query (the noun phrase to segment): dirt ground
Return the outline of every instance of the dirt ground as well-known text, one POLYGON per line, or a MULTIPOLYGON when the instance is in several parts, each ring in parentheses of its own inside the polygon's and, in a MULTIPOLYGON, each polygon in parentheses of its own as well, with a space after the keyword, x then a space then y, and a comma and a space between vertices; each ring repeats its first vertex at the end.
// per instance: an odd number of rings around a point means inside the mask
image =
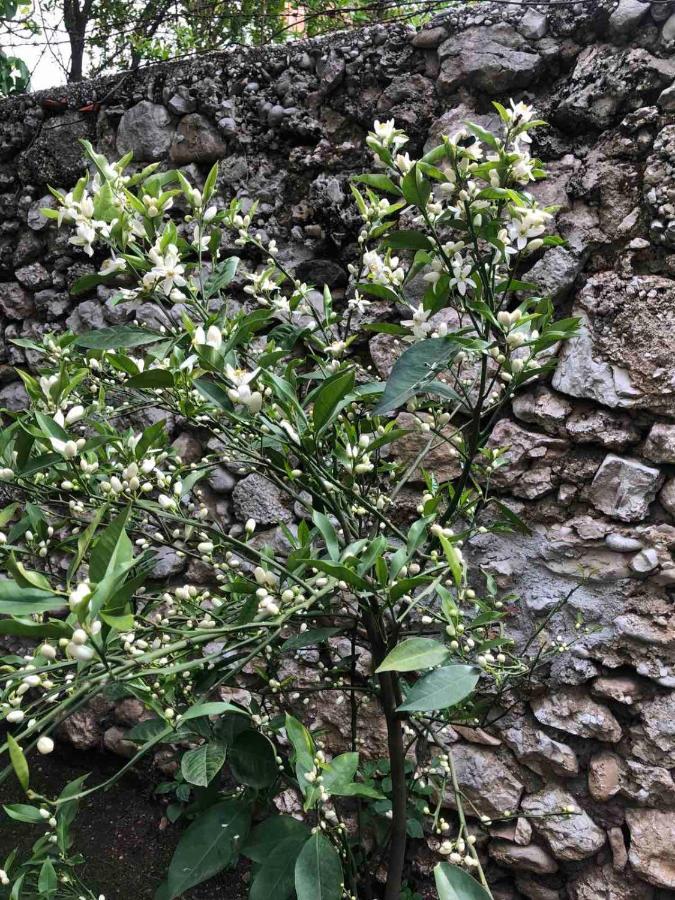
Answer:
MULTIPOLYGON (((151 900, 165 873, 182 829, 177 825, 160 830, 162 806, 152 794, 152 784, 132 773, 105 792, 95 793, 83 801, 73 832, 77 848, 88 861, 81 871, 85 883, 104 894, 107 900, 151 900)), ((31 782, 35 789, 51 796, 58 794, 66 783, 85 772, 92 772, 88 785, 104 780, 120 768, 120 759, 100 753, 83 753, 64 746, 58 747, 49 757, 30 756, 31 782)), ((244 866, 239 870, 225 873, 184 895, 185 900, 245 900, 247 893, 244 866)), ((0 860, 17 845, 29 847, 37 836, 36 828, 14 822, 4 817, 0 830, 0 860)), ((14 779, 10 778, 0 789, 0 803, 26 802, 14 779)))

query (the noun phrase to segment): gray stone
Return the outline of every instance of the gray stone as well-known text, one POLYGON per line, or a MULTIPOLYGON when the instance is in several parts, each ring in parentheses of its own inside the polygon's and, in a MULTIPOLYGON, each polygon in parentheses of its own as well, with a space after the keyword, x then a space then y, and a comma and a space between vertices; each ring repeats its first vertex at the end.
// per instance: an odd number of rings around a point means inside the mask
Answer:
POLYGON ((631 838, 629 853, 629 861, 636 873, 651 884, 659 887, 675 889, 675 857, 672 852, 675 845, 675 812, 630 809, 625 812, 631 838))
POLYGON ((664 44, 671 44, 675 39, 675 13, 674 11, 664 23, 661 34, 661 39, 664 44))
POLYGON ((77 334, 98 329, 105 327, 107 323, 105 318, 103 309, 98 301, 92 300, 81 302, 66 319, 66 326, 77 334))
POLYGON ((555 859, 543 848, 535 844, 530 844, 526 846, 522 846, 506 841, 490 841, 489 850, 490 856, 500 865, 515 869, 539 874, 552 874, 558 870, 558 865, 555 859))
POLYGON ((643 544, 639 539, 631 537, 618 533, 611 533, 605 536, 605 543, 610 549, 620 553, 632 553, 642 550, 643 544))
POLYGON ((227 148, 218 130, 210 121, 200 114, 193 113, 182 118, 178 126, 171 148, 171 161, 178 165, 186 165, 192 163, 212 163, 224 156, 227 148))
POLYGON ((132 150, 136 162, 159 160, 166 156, 171 145, 175 129, 171 116, 164 106, 143 100, 125 112, 120 122, 117 135, 117 149, 120 155, 132 150))
POLYGON ((659 501, 663 507, 671 516, 675 517, 675 478, 670 478, 665 483, 658 497, 659 501))
POLYGON ((610 31, 610 35, 615 38, 631 37, 635 34, 635 30, 640 23, 645 17, 648 11, 648 4, 637 0, 620 0, 619 4, 610 17, 609 21, 610 31))
POLYGON ((536 285, 538 293, 550 296, 555 303, 567 299, 583 267, 583 258, 563 247, 555 247, 543 255, 526 274, 525 280, 536 285))
POLYGON ((41 213, 41 208, 56 208, 56 200, 50 193, 43 196, 29 207, 26 220, 29 228, 35 232, 41 232, 50 225, 50 220, 41 213))
POLYGON ((210 468, 207 478, 208 483, 213 490, 222 493, 230 493, 233 489, 236 483, 235 477, 223 466, 216 465, 210 468))
POLYGON ((506 464, 495 470, 492 481, 495 487, 508 490, 517 497, 533 499, 547 493, 557 487, 559 480, 554 468, 569 446, 565 440, 527 430, 508 419, 503 419, 495 426, 489 440, 489 446, 506 449, 503 455, 506 464))
MULTIPOLYGON (((523 789, 523 784, 502 761, 497 752, 478 745, 461 743, 453 745, 452 751, 457 778, 460 788, 475 808, 482 814, 497 818, 512 813, 517 810, 523 789)), ((454 806, 454 794, 450 790, 445 797, 447 805, 454 806)))
POLYGON ((526 796, 522 802, 522 809, 531 816, 530 820, 534 830, 545 839, 554 857, 559 860, 570 861, 581 860, 592 856, 605 845, 605 834, 579 805, 574 797, 560 788, 549 785, 537 793, 526 796), (564 809, 574 809, 571 814, 556 815, 564 809))
POLYGON ((658 106, 665 112, 672 112, 675 108, 675 85, 672 85, 662 91, 657 100, 658 106))
POLYGON ((443 95, 448 95, 465 85, 470 85, 472 89, 491 93, 502 92, 529 85, 540 75, 543 69, 543 59, 514 28, 505 24, 470 28, 451 37, 439 46, 439 57, 441 61, 441 68, 437 82, 438 91, 443 95))
POLYGON ((654 276, 636 276, 624 279, 613 273, 604 272, 590 277, 577 298, 572 314, 581 317, 581 331, 564 344, 552 382, 554 388, 569 395, 593 400, 605 406, 644 409, 659 414, 675 417, 675 281, 654 276))
POLYGON ((249 519, 253 519, 257 525, 271 525, 290 521, 293 517, 292 512, 286 504, 284 495, 273 483, 257 473, 252 473, 237 483, 232 493, 235 511, 240 521, 244 522, 249 519))
POLYGON ((190 464, 198 462, 201 459, 203 452, 201 444, 194 435, 189 432, 181 432, 172 443, 172 447, 180 458, 183 464, 190 464))
POLYGON ((534 8, 527 8, 518 25, 518 29, 523 36, 529 40, 538 40, 542 38, 547 34, 548 28, 548 18, 546 14, 534 8))
POLYGON ((28 318, 34 311, 33 303, 29 293, 17 282, 0 283, 0 312, 8 318, 20 320, 28 318))
MULTIPOLYGON (((574 875, 568 883, 569 900, 653 900, 654 896, 653 888, 640 879, 635 878, 630 872, 616 871, 612 865, 586 867, 580 872, 574 875)), ((609 836, 614 829, 610 829, 609 836)))
POLYGON ((572 411, 572 406, 565 398, 552 392, 546 385, 538 385, 532 389, 517 395, 514 399, 512 406, 514 415, 523 421, 538 425, 550 434, 565 434, 565 421, 572 411))
POLYGON ((657 463, 664 463, 675 464, 675 425, 661 423, 657 423, 652 426, 645 442, 642 452, 645 457, 657 463))
POLYGON ((447 30, 441 26, 438 27, 424 28, 414 35, 411 42, 413 46, 419 49, 435 49, 447 38, 447 30))
POLYGON ((197 107, 197 101, 191 97, 187 88, 181 86, 166 102, 166 106, 171 113, 175 115, 180 116, 194 112, 197 107))
POLYGON ((30 264, 15 270, 15 276, 18 282, 28 290, 32 292, 38 291, 47 288, 51 285, 51 274, 40 262, 34 262, 30 264))
POLYGON ((623 450, 629 446, 638 442, 642 435, 629 414, 621 413, 610 410, 595 407, 590 409, 575 409, 565 424, 566 433, 573 442, 582 444, 595 443, 612 450, 623 450))
POLYGON ((659 564, 659 558, 656 550, 652 548, 646 548, 635 555, 631 560, 629 564, 631 569, 638 574, 646 574, 657 568, 659 564))
POLYGON ((17 381, 3 386, 0 390, 0 408, 5 408, 13 412, 17 412, 28 408, 29 404, 29 398, 22 381, 17 381))
POLYGON ((156 580, 161 581, 167 580, 173 576, 181 573, 186 568, 186 560, 184 556, 179 556, 173 548, 168 546, 161 547, 155 552, 151 573, 151 577, 156 580))
POLYGON ((605 742, 617 743, 622 735, 621 726, 609 709, 605 706, 591 699, 583 688, 570 686, 561 688, 551 693, 532 700, 531 704, 536 719, 543 724, 568 733, 605 742))
POLYGON ((656 496, 663 480, 661 472, 656 468, 647 465, 636 459, 608 454, 603 461, 594 478, 589 493, 589 497, 594 506, 609 516, 625 521, 637 521, 648 515, 650 505, 656 496))
POLYGON ((521 715, 513 715, 497 721, 495 726, 503 740, 512 751, 519 762, 541 775, 546 775, 550 772, 562 777, 572 777, 579 772, 579 764, 575 753, 569 746, 552 738, 521 715))

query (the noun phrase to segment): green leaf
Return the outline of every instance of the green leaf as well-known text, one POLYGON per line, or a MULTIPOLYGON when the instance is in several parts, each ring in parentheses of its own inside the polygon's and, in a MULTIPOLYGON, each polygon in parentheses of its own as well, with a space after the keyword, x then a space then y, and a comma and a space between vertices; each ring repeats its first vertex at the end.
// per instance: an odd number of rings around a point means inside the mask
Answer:
POLYGON ((101 329, 78 336, 74 342, 76 346, 86 349, 111 350, 136 347, 166 339, 166 335, 155 333, 139 326, 127 325, 121 325, 108 328, 101 329))
POLYGON ((167 876, 167 900, 174 900, 190 888, 205 881, 235 862, 238 855, 238 849, 245 840, 250 826, 250 808, 241 800, 225 800, 212 806, 198 816, 182 836, 171 861, 167 876))
POLYGON ((383 244, 392 249, 398 249, 433 250, 434 244, 427 236, 420 232, 413 230, 399 230, 388 235, 383 239, 383 244))
POLYGON ((339 559, 340 553, 338 537, 334 527, 326 515, 320 512, 315 510, 312 515, 312 520, 319 530, 325 542, 328 553, 332 560, 336 561, 339 559))
POLYGON ((405 403, 418 392, 424 389, 425 384, 432 380, 438 372, 449 367, 458 350, 452 337, 447 336, 420 341, 407 348, 395 363, 386 385, 382 398, 373 411, 376 415, 392 411, 405 403))
POLYGON ((226 756, 226 750, 224 745, 218 742, 212 741, 185 753, 181 760, 181 771, 186 781, 191 784, 202 787, 206 787, 218 773, 224 764, 226 756))
POLYGON ((286 839, 293 838, 302 843, 309 837, 310 832, 307 826, 301 821, 290 816, 282 815, 275 815, 267 819, 253 829, 246 843, 242 848, 242 853, 256 863, 263 863, 276 844, 286 839))
POLYGON ((359 754, 355 752, 347 752, 337 756, 322 770, 323 786, 329 793, 338 794, 340 789, 352 783, 358 767, 359 758, 359 754))
POLYGON ((368 582, 354 571, 346 566, 325 560, 307 559, 303 562, 326 573, 336 579, 344 581, 351 586, 359 590, 368 590, 369 586, 368 582))
POLYGON ((342 888, 343 874, 339 855, 330 842, 323 834, 317 832, 310 837, 303 847, 297 859, 295 867, 295 888, 298 900, 342 900, 342 888))
POLYGON ((393 194, 397 196, 401 196, 401 190, 389 176, 382 174, 367 174, 354 177, 353 181, 357 183, 364 184, 377 190, 393 194))
POLYGON ((464 870, 448 863, 439 863, 434 870, 435 881, 439 900, 491 900, 491 895, 470 875, 464 870))
POLYGON ((45 821, 40 812, 39 808, 25 804, 12 804, 8 805, 4 805, 3 808, 9 817, 14 820, 27 823, 36 824, 44 823, 45 821))
POLYGON ((407 694, 404 702, 398 707, 398 711, 427 711, 444 709, 455 705, 459 703, 472 693, 478 681, 481 671, 475 667, 464 665, 451 665, 433 671, 417 681, 407 694))
POLYGON ((212 273, 207 279, 204 286, 205 297, 208 299, 229 285, 234 277, 236 273, 239 262, 239 257, 229 257, 218 265, 212 273))
POLYGON ((32 614, 63 609, 67 604, 66 597, 35 588, 19 588, 14 582, 5 579, 0 581, 0 614, 10 615, 27 616, 32 614))
POLYGON ((72 629, 62 621, 55 619, 44 622, 36 622, 31 619, 8 618, 0 620, 0 634, 5 634, 37 640, 45 638, 56 638, 67 637, 71 635, 72 629))
POLYGON ((309 629, 305 632, 301 632, 285 640, 281 646, 281 650, 293 650, 302 649, 323 642, 341 630, 336 627, 325 627, 321 628, 309 629))
POLYGON ((279 774, 274 746, 266 736, 252 729, 248 729, 238 735, 228 753, 228 763, 235 779, 242 784, 258 788, 268 787, 275 781, 279 774))
POLYGON ((439 540, 443 549, 445 557, 453 577, 454 583, 458 588, 462 584, 464 573, 464 567, 455 547, 444 535, 439 535, 439 540))
POLYGON ((10 760, 13 769, 20 784, 24 791, 28 791, 30 777, 28 763, 21 747, 11 734, 7 734, 7 741, 10 760))
POLYGON ((376 670, 377 673, 389 671, 395 671, 404 672, 425 669, 438 665, 446 661, 449 654, 447 648, 439 642, 432 639, 420 637, 404 640, 390 652, 376 670))
POLYGON ((44 862, 40 870, 38 881, 38 889, 40 893, 40 897, 48 897, 56 892, 58 885, 56 872, 51 861, 47 858, 44 862))
POLYGON ((428 199, 431 193, 431 185, 424 178, 422 174, 415 165, 403 178, 401 184, 401 188, 404 196, 407 201, 421 210, 425 210, 428 199))
POLYGON ((136 389, 150 389, 174 387, 174 376, 169 370, 159 369, 150 369, 133 376, 124 383, 124 387, 136 389))
POLYGON ((324 382, 314 398, 313 415, 314 428, 317 434, 329 423, 341 406, 341 401, 346 401, 347 395, 353 390, 355 378, 354 371, 350 369, 338 373, 324 382))
POLYGON ((131 544, 124 529, 129 516, 130 507, 126 507, 102 532, 92 547, 89 566, 89 576, 91 581, 96 583, 102 580, 108 571, 112 571, 117 563, 128 562, 132 552, 131 544))
POLYGON ((295 866, 298 856, 310 833, 305 824, 288 816, 276 816, 269 819, 256 828, 242 852, 260 865, 255 875, 249 894, 249 900, 287 900, 294 894, 295 880, 295 866))
POLYGON ((310 733, 297 719, 287 713, 285 719, 285 728, 287 737, 292 745, 295 752, 295 767, 298 780, 304 793, 308 789, 309 783, 304 779, 304 774, 313 769, 314 765, 315 746, 310 733))
POLYGON ((189 708, 186 712, 182 714, 181 721, 185 721, 204 716, 219 716, 225 713, 236 713, 248 715, 247 711, 226 701, 222 702, 217 701, 198 704, 189 708))
POLYGON ((250 888, 249 900, 287 900, 294 895, 295 883, 295 868, 298 857, 308 837, 304 836, 300 839, 294 835, 281 840, 272 848, 257 872, 250 888))

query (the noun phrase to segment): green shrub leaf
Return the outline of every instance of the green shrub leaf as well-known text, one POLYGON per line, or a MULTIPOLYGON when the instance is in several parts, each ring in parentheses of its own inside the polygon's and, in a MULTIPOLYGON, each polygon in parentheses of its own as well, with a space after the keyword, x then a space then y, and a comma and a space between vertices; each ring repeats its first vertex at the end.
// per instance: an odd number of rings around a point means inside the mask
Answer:
POLYGON ((445 662, 448 657, 448 649, 440 643, 430 638, 417 637, 405 640, 391 651, 376 670, 376 672, 397 671, 401 672, 425 669, 445 662))
POLYGON ((401 711, 428 711, 448 708, 459 703, 472 693, 477 683, 480 675, 480 670, 475 667, 464 665, 451 665, 433 671, 417 681, 409 691, 403 703, 397 708, 401 711))

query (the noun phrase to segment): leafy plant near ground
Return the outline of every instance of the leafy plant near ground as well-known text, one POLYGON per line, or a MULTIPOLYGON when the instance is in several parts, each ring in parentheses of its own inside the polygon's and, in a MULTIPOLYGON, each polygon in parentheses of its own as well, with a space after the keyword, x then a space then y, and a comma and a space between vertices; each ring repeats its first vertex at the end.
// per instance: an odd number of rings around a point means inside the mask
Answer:
POLYGON ((71 242, 92 257, 98 245, 109 252, 99 271, 74 287, 118 284, 117 302, 152 301, 166 316, 162 327, 128 325, 19 343, 41 357, 40 374, 21 373, 31 406, 13 417, 0 442, 0 477, 18 498, 0 513, 2 559, 10 578, 0 582, 0 631, 30 645, 30 651, 2 659, 2 710, 8 726, 6 778, 13 770, 27 794, 27 803, 4 807, 9 817, 37 824, 43 832, 28 860, 9 858, 1 875, 8 897, 94 897, 77 881, 68 831, 78 800, 101 787, 79 778, 56 799, 31 792, 27 756, 51 753, 56 726, 96 697, 139 699, 149 715, 126 736, 138 750, 116 777, 157 748, 174 747, 180 765, 157 789, 169 798, 168 815, 186 826, 157 899, 170 900, 244 857, 252 862, 251 899, 401 898, 417 847, 425 840, 440 856, 435 878, 441 899, 491 897, 476 849, 475 813, 458 788, 448 734, 449 723, 481 723, 500 696, 557 647, 536 636, 520 653, 507 635, 505 600, 490 577, 469 572, 465 551, 475 534, 524 527, 491 492, 491 478, 504 459, 503 449, 489 444, 491 429, 515 391, 552 367, 552 347, 575 331, 575 320, 554 322, 551 303, 517 278, 523 259, 560 241, 544 234, 551 218, 523 188, 544 173, 529 153, 529 132, 538 125, 526 105, 496 106, 505 126, 502 138, 472 124, 417 161, 402 150, 408 139, 392 122, 377 123, 368 140, 379 170, 354 180, 354 197, 364 222, 347 302, 312 291, 285 269, 274 241, 254 230, 255 211, 216 198, 217 168, 197 190, 178 171, 127 173, 130 156, 112 164, 86 145, 93 171, 46 213, 74 231, 71 242), (262 475, 293 504, 301 523, 262 533, 255 522, 225 527, 201 482, 214 465, 262 475), (183 458, 168 443, 163 422, 138 426, 147 407, 159 408, 192 426, 211 451, 195 463, 183 458), (386 383, 375 382, 360 361, 364 338, 378 330, 396 337, 402 350, 386 383), (345 708, 344 746, 331 755, 310 714, 317 702, 345 708), (363 759, 361 711, 377 700, 386 733, 386 757, 363 759), (163 584, 151 579, 154 554, 167 547, 189 562, 188 575, 163 584), (244 303, 233 301, 238 259, 222 251, 233 243, 258 265, 245 275, 244 303), (441 449, 456 468, 446 482, 424 469, 428 455, 441 449), (398 507, 402 489, 423 479, 417 512, 406 518, 398 507), (399 320, 372 324, 373 305, 385 300, 399 320), (450 798, 458 818, 442 816, 450 798))

